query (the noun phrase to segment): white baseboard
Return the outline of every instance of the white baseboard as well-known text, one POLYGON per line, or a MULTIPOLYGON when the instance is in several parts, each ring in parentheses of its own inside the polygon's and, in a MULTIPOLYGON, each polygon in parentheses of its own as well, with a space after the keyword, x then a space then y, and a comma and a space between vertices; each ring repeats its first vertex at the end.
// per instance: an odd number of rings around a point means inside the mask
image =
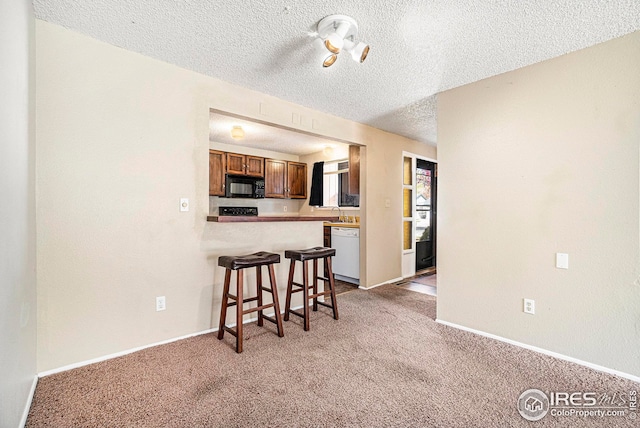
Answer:
POLYGON ((43 377, 77 368, 115 358, 152 347, 166 344, 180 340, 217 331, 219 329, 210 329, 158 342, 126 350, 111 354, 106 355, 92 359, 83 361, 60 367, 55 369, 39 372, 38 377, 43 377))
MULTIPOLYGON (((209 329, 193 333, 138 347, 99 357, 92 359, 79 362, 38 373, 37 378, 39 378, 66 371, 115 358, 149 348, 166 344, 185 339, 209 333, 217 332, 220 329, 216 328, 209 329)), ((243 321, 243 325, 257 321, 257 313, 255 317, 243 321)), ((300 305, 290 309, 296 310, 300 309, 304 306, 300 305)), ((233 327, 237 324, 233 323, 234 324, 228 324, 229 327, 233 327)), ((284 310, 280 312, 284 315, 284 310)))
POLYGON ((640 383, 640 377, 602 366, 581 360, 541 348, 516 341, 492 334, 477 330, 438 319, 436 319, 436 322, 450 327, 465 331, 496 340, 536 352, 556 358, 581 365, 605 373, 614 375, 640 383))
POLYGON ((400 277, 399 277, 394 279, 393 279, 377 284, 367 287, 365 287, 361 285, 358 287, 361 289, 368 290, 385 285, 400 281, 404 278, 400 277))
POLYGON ((20 423, 19 427, 23 428, 26 424, 31 405, 33 400, 38 380, 39 379, 37 375, 35 375, 33 380, 25 407, 20 423))

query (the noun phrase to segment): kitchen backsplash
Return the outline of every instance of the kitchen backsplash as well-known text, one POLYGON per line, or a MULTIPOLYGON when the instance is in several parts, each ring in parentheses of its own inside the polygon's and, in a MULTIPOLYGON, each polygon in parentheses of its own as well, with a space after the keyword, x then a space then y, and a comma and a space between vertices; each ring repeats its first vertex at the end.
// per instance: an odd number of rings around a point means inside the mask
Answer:
POLYGON ((218 206, 231 206, 254 207, 258 207, 259 215, 298 215, 304 201, 302 200, 269 198, 265 199, 224 198, 213 196, 209 196, 209 211, 210 215, 218 215, 218 206))

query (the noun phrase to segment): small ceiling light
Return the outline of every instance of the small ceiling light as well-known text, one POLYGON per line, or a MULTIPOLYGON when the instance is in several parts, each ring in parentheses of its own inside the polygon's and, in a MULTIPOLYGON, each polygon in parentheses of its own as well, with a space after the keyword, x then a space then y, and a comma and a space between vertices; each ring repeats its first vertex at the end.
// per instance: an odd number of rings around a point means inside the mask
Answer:
POLYGON ((348 40, 345 40, 344 49, 349 52, 351 56, 354 61, 362 63, 366 58, 370 49, 368 45, 362 42, 357 43, 353 43, 348 40))
POLYGON ((233 126, 231 130, 231 137, 237 140, 244 138, 245 134, 244 131, 241 126, 233 126))
POLYGON ((323 67, 329 67, 334 64, 337 59, 337 54, 330 54, 324 59, 323 63, 323 67))
POLYGON ((325 57, 323 63, 323 67, 328 67, 334 64, 337 59, 337 56, 343 49, 349 52, 353 59, 358 62, 362 63, 368 55, 369 50, 369 46, 363 42, 356 43, 354 39, 357 35, 358 30, 358 26, 356 22, 353 18, 343 15, 331 15, 322 19, 317 26, 317 33, 319 38, 323 40, 324 46, 330 53, 331 55, 325 57))

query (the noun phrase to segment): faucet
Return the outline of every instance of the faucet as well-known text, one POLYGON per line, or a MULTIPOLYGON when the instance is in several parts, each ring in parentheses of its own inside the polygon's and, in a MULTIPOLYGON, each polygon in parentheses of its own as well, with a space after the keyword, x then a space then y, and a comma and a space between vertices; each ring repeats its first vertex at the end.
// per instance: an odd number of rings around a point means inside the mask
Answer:
POLYGON ((338 209, 339 213, 339 222, 343 222, 344 218, 344 217, 341 210, 339 206, 335 206, 331 208, 331 213, 333 216, 333 211, 334 209, 338 209))

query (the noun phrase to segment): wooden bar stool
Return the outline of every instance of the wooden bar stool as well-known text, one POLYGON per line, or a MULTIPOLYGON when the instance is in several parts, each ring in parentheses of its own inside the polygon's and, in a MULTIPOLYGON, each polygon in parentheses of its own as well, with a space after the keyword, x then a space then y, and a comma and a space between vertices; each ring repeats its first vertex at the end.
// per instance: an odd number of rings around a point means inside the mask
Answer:
POLYGON ((335 254, 335 249, 323 247, 314 247, 314 248, 303 250, 289 250, 285 251, 285 258, 290 259, 290 265, 287 289, 286 302, 284 320, 288 322, 290 312, 303 318, 305 331, 309 331, 309 299, 313 299, 313 310, 317 312, 318 304, 332 309, 334 319, 338 320, 338 310, 336 302, 334 276, 333 278, 331 259, 335 254), (298 312, 291 309, 291 299, 292 293, 303 291, 303 313, 298 312), (303 280, 302 284, 293 281, 296 261, 302 262, 303 272, 303 280), (309 286, 308 277, 308 262, 313 260, 313 273, 311 286, 309 286), (318 275, 318 259, 324 259, 324 277, 318 275), (330 289, 318 292, 318 280, 323 280, 330 289), (331 304, 324 302, 318 301, 319 296, 330 296, 331 300, 331 304), (311 287, 312 294, 308 294, 311 287), (300 287, 294 290, 294 286, 300 287))
POLYGON ((241 353, 243 349, 243 315, 258 311, 257 326, 263 326, 263 319, 276 323, 278 336, 283 338, 283 327, 278 298, 277 288, 273 265, 280 262, 280 254, 266 252, 258 252, 253 254, 238 256, 219 256, 218 265, 226 268, 222 303, 218 335, 218 339, 222 340, 225 330, 236 337, 236 352, 241 353), (256 267, 256 286, 257 296, 249 298, 243 298, 243 269, 256 267), (236 326, 235 330, 225 325, 227 307, 236 306, 236 326), (262 285, 262 269, 264 265, 268 267, 271 288, 267 288, 262 285), (231 270, 236 270, 236 295, 229 294, 231 270), (268 292, 272 294, 272 303, 263 304, 262 292, 268 292), (275 312, 274 317, 264 315, 262 310, 273 307, 275 312), (257 301, 257 307, 244 309, 244 303, 257 301), (229 299, 234 301, 229 303, 229 299))

